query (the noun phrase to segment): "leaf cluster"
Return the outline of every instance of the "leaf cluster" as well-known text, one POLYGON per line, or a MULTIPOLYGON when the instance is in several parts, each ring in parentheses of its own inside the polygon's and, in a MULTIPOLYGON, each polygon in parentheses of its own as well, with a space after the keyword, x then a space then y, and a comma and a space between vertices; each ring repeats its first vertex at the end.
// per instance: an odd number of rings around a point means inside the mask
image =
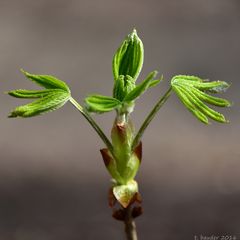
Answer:
MULTIPOLYGON (((112 67, 114 82, 112 96, 106 96, 99 94, 94 94, 88 95, 85 99, 86 108, 83 108, 78 104, 81 113, 89 120, 88 112, 102 113, 116 110, 118 115, 125 114, 132 112, 136 101, 143 93, 149 89, 158 85, 163 78, 156 79, 157 71, 150 72, 145 79, 137 85, 136 82, 142 68, 144 57, 144 46, 135 29, 123 40, 113 57, 112 63, 112 67)), ((207 81, 195 76, 181 75, 177 75, 171 79, 171 87, 188 110, 203 123, 208 124, 209 122, 208 118, 224 123, 228 122, 222 114, 212 109, 209 105, 220 107, 227 107, 231 105, 230 102, 224 99, 210 95, 211 94, 219 93, 225 91, 229 86, 225 81, 207 81)), ((22 70, 23 74, 30 80, 44 88, 40 90, 30 90, 20 89, 7 92, 14 97, 28 99, 34 99, 34 101, 24 105, 16 107, 10 114, 9 117, 30 117, 56 110, 62 106, 69 100, 73 101, 70 90, 66 83, 53 76, 47 75, 35 75, 22 70)), ((156 106, 147 118, 152 119, 152 117, 159 108, 156 106)))
POLYGON ((208 124, 209 122, 208 117, 218 122, 224 123, 229 122, 225 119, 224 115, 214 110, 206 105, 207 104, 220 107, 228 107, 231 105, 229 101, 225 99, 209 95, 208 93, 219 93, 225 91, 229 86, 229 84, 223 81, 214 81, 210 82, 195 76, 181 75, 174 76, 171 81, 171 85, 173 89, 181 101, 192 114, 203 123, 208 124))
POLYGON ((129 107, 133 105, 135 100, 139 98, 144 92, 150 88, 158 85, 163 78, 157 79, 153 79, 157 76, 157 71, 153 71, 139 84, 135 84, 134 80, 129 75, 125 76, 121 75, 118 78, 115 82, 113 90, 113 97, 96 94, 90 95, 84 99, 87 105, 87 110, 92 112, 101 113, 108 112, 113 110, 117 110, 123 112, 129 111, 129 107))
POLYGON ((20 89, 7 92, 10 95, 17 98, 32 99, 38 99, 30 103, 17 107, 10 113, 9 117, 30 117, 53 111, 61 107, 70 99, 71 95, 70 90, 66 83, 60 80, 55 77, 48 75, 37 75, 31 74, 23 70, 22 71, 27 78, 32 81, 46 89, 41 90, 30 90, 20 89))

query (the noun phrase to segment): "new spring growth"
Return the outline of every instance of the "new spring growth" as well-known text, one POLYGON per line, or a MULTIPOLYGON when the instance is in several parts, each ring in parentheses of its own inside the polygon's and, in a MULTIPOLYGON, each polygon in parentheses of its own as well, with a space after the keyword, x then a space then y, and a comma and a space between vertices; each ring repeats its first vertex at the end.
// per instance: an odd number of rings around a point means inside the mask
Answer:
POLYGON ((84 104, 80 105, 71 95, 70 89, 66 83, 50 75, 37 75, 22 71, 27 78, 42 87, 44 88, 40 90, 28 90, 22 89, 10 91, 7 94, 18 98, 33 99, 33 102, 17 107, 10 113, 9 117, 30 117, 53 111, 63 106, 66 102, 70 102, 83 116, 94 129, 106 146, 101 152, 105 165, 112 179, 113 185, 111 189, 112 196, 116 200, 125 208, 139 199, 138 185, 135 179, 137 173, 142 159, 142 145, 141 140, 144 132, 154 117, 170 96, 173 91, 183 104, 197 119, 206 124, 209 124, 209 118, 215 121, 222 123, 228 122, 223 115, 212 108, 212 106, 221 107, 227 107, 231 105, 228 100, 210 95, 226 91, 229 86, 225 81, 208 81, 196 76, 180 75, 175 76, 171 79, 168 90, 157 102, 146 117, 138 131, 136 131, 129 115, 133 112, 136 101, 147 90, 158 85, 161 81, 163 77, 157 78, 158 71, 153 71, 147 75, 145 79, 139 82, 138 79, 143 65, 144 55, 144 46, 135 29, 126 38, 117 50, 113 57, 112 63, 113 77, 113 88, 112 95, 106 96, 99 94, 90 94, 84 100, 84 104), (92 113, 102 114, 111 111, 115 111, 116 115, 111 132, 111 139, 109 139, 92 117, 92 113))

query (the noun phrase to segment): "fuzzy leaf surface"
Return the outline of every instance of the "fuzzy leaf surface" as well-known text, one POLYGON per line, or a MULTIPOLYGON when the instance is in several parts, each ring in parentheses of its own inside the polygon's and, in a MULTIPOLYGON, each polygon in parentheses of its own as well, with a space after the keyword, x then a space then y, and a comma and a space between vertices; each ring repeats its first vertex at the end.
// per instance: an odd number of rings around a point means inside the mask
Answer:
POLYGON ((225 119, 224 115, 214 110, 205 104, 206 103, 210 105, 221 107, 228 107, 231 105, 229 101, 225 99, 217 97, 212 96, 206 93, 207 92, 216 93, 224 91, 229 87, 229 84, 223 81, 217 81, 209 82, 198 77, 195 76, 179 75, 174 77, 171 81, 171 85, 173 89, 181 101, 192 114, 202 122, 206 124, 209 124, 208 117, 218 122, 224 123, 229 122, 225 119))
POLYGON ((10 91, 7 93, 11 96, 18 98, 23 98, 27 99, 30 98, 28 99, 40 98, 44 97, 49 94, 54 92, 56 90, 54 89, 37 90, 31 90, 19 89, 17 90, 10 91))
POLYGON ((31 74, 22 70, 26 77, 46 89, 40 90, 27 90, 23 89, 13 90, 8 92, 9 95, 17 98, 32 99, 39 99, 30 103, 17 107, 10 113, 9 117, 30 117, 35 116, 55 110, 59 108, 65 104, 71 97, 70 90, 66 83, 52 76, 46 75, 39 75, 31 74))
POLYGON ((53 76, 49 75, 39 75, 31 74, 23 70, 22 71, 27 78, 33 81, 39 85, 47 89, 61 89, 65 91, 70 92, 70 90, 66 83, 61 80, 60 80, 53 76))
POLYGON ((86 96, 85 101, 87 105, 87 110, 91 112, 95 112, 100 113, 107 112, 111 111, 115 109, 121 105, 121 103, 119 100, 112 97, 100 95, 91 95, 87 97, 86 96))
POLYGON ((62 90, 57 89, 52 91, 52 92, 41 98, 28 104, 20 106, 14 109, 9 116, 10 117, 24 117, 24 118, 36 116, 45 113, 56 110, 57 109, 64 105, 69 99, 71 97, 69 93, 62 90))
POLYGON ((135 81, 140 73, 140 72, 142 68, 144 55, 144 49, 143 44, 141 40, 138 36, 136 30, 134 29, 132 33, 128 35, 121 45, 118 49, 113 58, 112 66, 114 79, 117 80, 120 75, 124 75, 124 76, 128 75, 132 77, 135 81))

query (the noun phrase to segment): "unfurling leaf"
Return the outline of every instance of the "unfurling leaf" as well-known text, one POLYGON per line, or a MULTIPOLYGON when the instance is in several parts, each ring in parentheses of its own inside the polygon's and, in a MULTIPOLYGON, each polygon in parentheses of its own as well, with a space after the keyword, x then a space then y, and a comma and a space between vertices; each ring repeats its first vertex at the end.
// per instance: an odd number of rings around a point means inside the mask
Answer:
POLYGON ((113 97, 119 100, 120 101, 122 101, 124 99, 125 95, 125 79, 123 78, 126 78, 122 75, 120 75, 116 81, 114 83, 113 93, 113 97))
POLYGON ((39 99, 30 103, 17 107, 10 113, 9 117, 30 117, 42 114, 48 112, 53 111, 59 108, 65 104, 71 97, 70 90, 67 85, 67 84, 60 80, 52 76, 44 75, 36 75, 28 73, 22 70, 26 77, 30 79, 35 82, 41 86, 45 87, 47 89, 39 90, 24 90, 22 89, 10 91, 7 93, 12 96, 17 98, 34 99, 39 99))
POLYGON ((65 104, 69 99, 70 98, 70 94, 69 93, 62 90, 55 89, 45 96, 31 103, 21 106, 18 107, 13 110, 9 116, 10 117, 30 117, 42 114, 48 112, 53 111, 59 108, 65 104))
POLYGON ((150 73, 145 80, 144 80, 139 84, 130 92, 128 93, 124 99, 125 102, 129 102, 134 100, 138 98, 141 95, 150 87, 156 86, 161 80, 153 80, 157 74, 157 71, 154 71, 150 73))
POLYGON ((117 51, 114 56, 112 65, 113 69, 113 72, 114 80, 118 79, 120 75, 126 76, 128 75, 132 77, 135 82, 142 68, 144 55, 144 51, 143 44, 141 40, 138 36, 136 30, 134 29, 132 33, 127 36, 127 37, 117 51))
POLYGON ((223 107, 227 107, 231 105, 229 101, 225 99, 214 97, 206 93, 207 92, 217 93, 222 91, 229 87, 227 83, 223 81, 218 81, 208 82, 198 77, 182 75, 178 75, 171 80, 171 84, 173 89, 179 98, 189 111, 193 113, 198 119, 204 123, 208 124, 208 117, 218 122, 224 123, 229 121, 225 119, 224 115, 212 109, 205 104, 206 103, 216 106, 223 107))
POLYGON ((118 79, 114 82, 113 97, 119 100, 119 101, 123 101, 123 100, 128 93, 132 91, 135 87, 136 86, 134 81, 133 78, 128 75, 126 76, 120 75, 118 79))
POLYGON ((91 112, 95 112, 99 113, 108 112, 113 110, 117 108, 121 105, 121 102, 118 100, 114 98, 106 96, 98 95, 91 95, 86 98, 85 97, 85 101, 87 105, 87 110, 91 112))

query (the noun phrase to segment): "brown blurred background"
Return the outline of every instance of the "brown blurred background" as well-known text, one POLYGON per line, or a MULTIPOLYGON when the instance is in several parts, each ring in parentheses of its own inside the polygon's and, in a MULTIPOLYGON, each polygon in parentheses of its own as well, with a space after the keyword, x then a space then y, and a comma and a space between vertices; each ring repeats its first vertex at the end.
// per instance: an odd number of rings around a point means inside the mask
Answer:
MULTIPOLYGON (((73 96, 80 101, 89 93, 111 94, 112 84, 111 62, 113 54, 125 36, 136 26, 145 46, 145 62, 140 80, 149 72, 156 69, 164 76, 165 81, 157 88, 146 93, 138 103, 132 117, 138 127, 152 106, 167 88, 171 77, 176 74, 191 74, 214 80, 222 79, 232 83, 231 87, 224 96, 234 103, 232 109, 219 109, 229 118, 232 123, 224 125, 216 123, 206 126, 197 121, 179 102, 177 98, 173 95, 150 125, 143 138, 144 156, 140 172, 137 177, 143 197, 144 215, 137 219, 140 240, 146 239, 157 240, 187 240, 202 235, 228 235, 240 237, 240 172, 239 120, 240 32, 240 0, 120 0, 37 0, 0 0, 0 66, 1 92, 19 88, 35 89, 35 85, 23 77, 19 70, 21 68, 36 74, 52 74, 66 81, 71 87, 73 96)), ((110 185, 109 178, 101 159, 99 151, 103 144, 81 115, 69 104, 56 112, 30 119, 7 119, 8 112, 17 105, 26 102, 0 94, 0 240, 35 240, 124 239, 123 227, 121 223, 112 219, 107 203, 107 192, 110 185)), ((115 115, 111 113, 94 117, 108 134, 115 115)))

